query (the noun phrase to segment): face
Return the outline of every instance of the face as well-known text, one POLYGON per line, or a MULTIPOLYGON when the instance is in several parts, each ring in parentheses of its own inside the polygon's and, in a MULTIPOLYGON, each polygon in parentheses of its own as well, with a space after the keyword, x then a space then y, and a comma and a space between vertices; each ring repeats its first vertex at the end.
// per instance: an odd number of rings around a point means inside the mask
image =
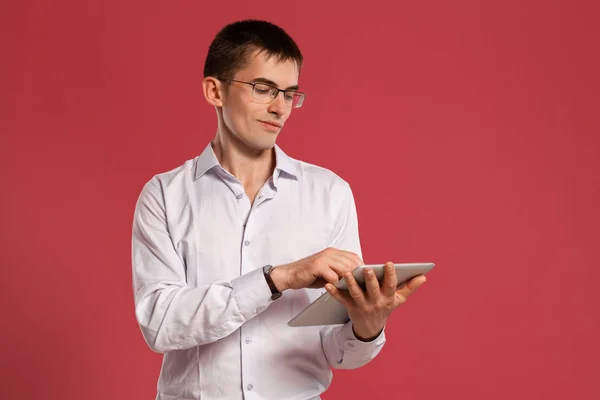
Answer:
MULTIPOLYGON (((219 121, 219 129, 233 136, 250 149, 257 150, 267 150, 272 148, 285 123, 290 116, 292 109, 284 103, 284 93, 280 93, 271 103, 265 104, 258 102, 252 95, 252 85, 236 82, 229 82, 229 86, 226 90, 221 81, 222 111, 222 121, 219 121)), ((268 58, 265 54, 256 52, 251 55, 248 65, 233 76, 234 81, 254 82, 261 81, 266 83, 270 82, 274 86, 281 89, 298 88, 299 71, 294 61, 279 61, 276 56, 268 58)))

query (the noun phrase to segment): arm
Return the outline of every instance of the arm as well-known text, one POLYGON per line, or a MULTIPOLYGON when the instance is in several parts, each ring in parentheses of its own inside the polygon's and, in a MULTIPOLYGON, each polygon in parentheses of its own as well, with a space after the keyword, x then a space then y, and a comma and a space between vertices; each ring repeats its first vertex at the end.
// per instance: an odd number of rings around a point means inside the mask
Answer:
MULTIPOLYGON (((327 326, 321 329, 321 338, 323 350, 331 367, 338 369, 349 369, 358 368, 370 362, 381 350, 386 340, 383 328, 375 338, 359 339, 354 332, 352 320, 344 325, 327 326)), ((351 188, 347 186, 339 213, 336 219, 331 240, 330 246, 355 253, 362 258, 362 253, 360 243, 356 207, 351 188)))
POLYGON ((218 281, 202 287, 187 287, 185 265, 176 252, 169 234, 162 191, 157 182, 153 180, 144 186, 135 208, 132 237, 132 256, 135 314, 145 340, 152 350, 161 353, 172 350, 184 349, 213 342, 227 336, 267 307, 271 302, 270 291, 260 268, 230 281, 218 281))

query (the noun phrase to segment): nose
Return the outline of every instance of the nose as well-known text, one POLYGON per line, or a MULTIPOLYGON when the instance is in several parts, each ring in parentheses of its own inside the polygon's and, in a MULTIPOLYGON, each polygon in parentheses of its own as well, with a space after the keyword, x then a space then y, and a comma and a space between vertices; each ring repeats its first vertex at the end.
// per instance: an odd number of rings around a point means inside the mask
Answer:
POLYGON ((285 103, 284 94, 283 92, 279 92, 276 98, 270 103, 268 111, 271 113, 278 115, 283 115, 286 111, 287 109, 285 103))

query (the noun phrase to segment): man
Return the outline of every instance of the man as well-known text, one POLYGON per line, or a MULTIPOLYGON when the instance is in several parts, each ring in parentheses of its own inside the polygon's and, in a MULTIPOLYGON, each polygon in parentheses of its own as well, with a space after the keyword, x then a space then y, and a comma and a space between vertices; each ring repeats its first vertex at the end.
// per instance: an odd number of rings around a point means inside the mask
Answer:
POLYGON ((388 315, 426 279, 417 276, 398 292, 393 265, 389 262, 382 287, 372 275, 367 275, 368 287, 363 291, 352 277, 351 270, 362 264, 356 212, 352 191, 347 183, 331 171, 290 158, 274 143, 293 110, 301 106, 305 97, 298 84, 303 57, 296 44, 282 29, 268 22, 249 20, 226 25, 216 36, 209 49, 204 72, 203 91, 207 102, 215 108, 218 122, 216 136, 197 157, 174 170, 154 176, 143 188, 136 206, 133 227, 133 273, 136 317, 148 346, 164 355, 158 386, 157 399, 318 399, 332 381, 331 368, 346 369, 362 367, 378 354, 385 342, 384 329, 388 315), (323 287, 347 308, 351 321, 344 325, 294 328, 287 326, 288 321, 324 292, 323 287), (331 286, 343 276, 348 280, 349 291, 339 291, 331 286))

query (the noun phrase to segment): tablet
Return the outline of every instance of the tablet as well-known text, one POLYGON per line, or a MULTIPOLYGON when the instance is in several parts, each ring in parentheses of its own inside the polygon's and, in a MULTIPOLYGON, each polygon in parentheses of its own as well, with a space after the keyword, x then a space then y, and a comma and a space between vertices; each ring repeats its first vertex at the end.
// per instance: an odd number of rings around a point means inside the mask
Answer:
MULTIPOLYGON (((327 292, 324 293, 288 322, 288 326, 293 327, 344 324, 348 322, 349 318, 345 307, 341 304, 327 292)), ((402 287, 411 279, 419 275, 425 275, 436 265, 433 263, 403 263, 394 265, 398 282, 398 288, 402 287)), ((371 264, 357 267, 353 272, 353 276, 362 288, 365 289, 365 283, 364 270, 367 268, 372 268, 377 278, 381 283, 384 277, 384 264, 371 264)), ((334 285, 341 290, 347 290, 347 286, 344 277, 334 285)))

